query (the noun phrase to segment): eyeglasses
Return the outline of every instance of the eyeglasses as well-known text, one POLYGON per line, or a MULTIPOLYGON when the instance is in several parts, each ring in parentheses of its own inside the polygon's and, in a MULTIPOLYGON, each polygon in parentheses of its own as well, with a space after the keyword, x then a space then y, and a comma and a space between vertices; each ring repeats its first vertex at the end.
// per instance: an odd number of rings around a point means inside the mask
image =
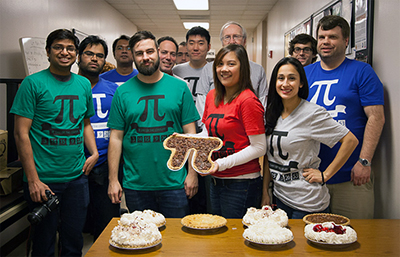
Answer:
POLYGON ((312 49, 309 47, 302 48, 296 47, 294 49, 294 53, 298 54, 301 53, 302 50, 305 54, 309 54, 312 53, 312 49))
POLYGON ((104 54, 100 53, 98 53, 96 54, 90 51, 87 51, 83 52, 83 54, 91 58, 92 58, 95 56, 97 57, 95 58, 102 59, 106 56, 104 54))
POLYGON ((64 49, 68 50, 66 51, 70 53, 76 52, 76 48, 73 46, 69 46, 65 47, 61 45, 55 45, 51 47, 51 48, 57 52, 60 52, 64 50, 64 49))
POLYGON ((116 50, 121 51, 129 51, 132 49, 128 46, 129 47, 118 46, 117 45, 116 50))
POLYGON ((224 42, 229 42, 231 39, 232 37, 234 41, 237 41, 242 39, 244 37, 241 35, 235 35, 231 36, 229 35, 225 35, 227 36, 223 36, 222 39, 224 42))

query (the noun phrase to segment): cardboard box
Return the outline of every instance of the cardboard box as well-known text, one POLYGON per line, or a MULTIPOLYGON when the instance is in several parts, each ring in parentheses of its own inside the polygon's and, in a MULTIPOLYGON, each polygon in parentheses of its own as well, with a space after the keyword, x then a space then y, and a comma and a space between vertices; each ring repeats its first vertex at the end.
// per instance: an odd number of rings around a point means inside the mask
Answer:
POLYGON ((7 166, 7 162, 8 144, 8 132, 4 130, 0 130, 0 170, 2 170, 6 168, 7 166))
POLYGON ((16 168, 12 167, 8 167, 0 171, 0 185, 1 183, 0 191, 0 195, 7 195, 22 188, 23 176, 23 172, 22 168, 18 167, 16 168))

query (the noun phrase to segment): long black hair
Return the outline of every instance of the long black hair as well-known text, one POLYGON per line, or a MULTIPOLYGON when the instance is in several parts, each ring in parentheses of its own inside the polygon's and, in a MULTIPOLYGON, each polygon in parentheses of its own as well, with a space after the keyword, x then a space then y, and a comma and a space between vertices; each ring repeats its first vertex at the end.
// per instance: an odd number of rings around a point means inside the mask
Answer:
POLYGON ((298 96, 303 99, 307 99, 309 93, 309 89, 307 80, 305 72, 303 67, 301 63, 296 58, 290 57, 285 57, 278 62, 275 66, 272 72, 269 87, 267 105, 265 113, 266 127, 266 135, 272 134, 276 125, 277 121, 281 114, 283 110, 283 106, 282 99, 277 92, 276 88, 276 84, 278 72, 281 66, 289 64, 293 65, 299 74, 300 76, 300 82, 303 86, 298 90, 298 96))

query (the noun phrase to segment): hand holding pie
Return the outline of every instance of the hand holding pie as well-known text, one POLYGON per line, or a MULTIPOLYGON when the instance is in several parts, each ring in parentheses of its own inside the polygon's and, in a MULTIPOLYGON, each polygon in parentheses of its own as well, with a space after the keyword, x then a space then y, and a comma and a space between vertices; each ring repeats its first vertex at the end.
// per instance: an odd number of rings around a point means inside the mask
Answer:
POLYGON ((194 152, 192 160, 192 166, 196 172, 203 174, 207 174, 211 171, 215 164, 211 159, 212 152, 217 150, 221 148, 223 144, 222 140, 216 137, 200 137, 185 135, 178 134, 174 134, 165 139, 163 143, 164 148, 171 151, 170 157, 167 163, 168 168, 172 170, 178 170, 182 168, 186 161, 191 151, 194 152))

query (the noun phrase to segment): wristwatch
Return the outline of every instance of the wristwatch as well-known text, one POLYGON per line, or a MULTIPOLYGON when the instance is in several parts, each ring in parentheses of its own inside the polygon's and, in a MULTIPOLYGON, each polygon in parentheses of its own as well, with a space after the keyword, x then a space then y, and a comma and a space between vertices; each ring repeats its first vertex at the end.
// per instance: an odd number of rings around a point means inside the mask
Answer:
POLYGON ((369 160, 360 158, 357 160, 364 166, 371 166, 371 162, 369 160))

